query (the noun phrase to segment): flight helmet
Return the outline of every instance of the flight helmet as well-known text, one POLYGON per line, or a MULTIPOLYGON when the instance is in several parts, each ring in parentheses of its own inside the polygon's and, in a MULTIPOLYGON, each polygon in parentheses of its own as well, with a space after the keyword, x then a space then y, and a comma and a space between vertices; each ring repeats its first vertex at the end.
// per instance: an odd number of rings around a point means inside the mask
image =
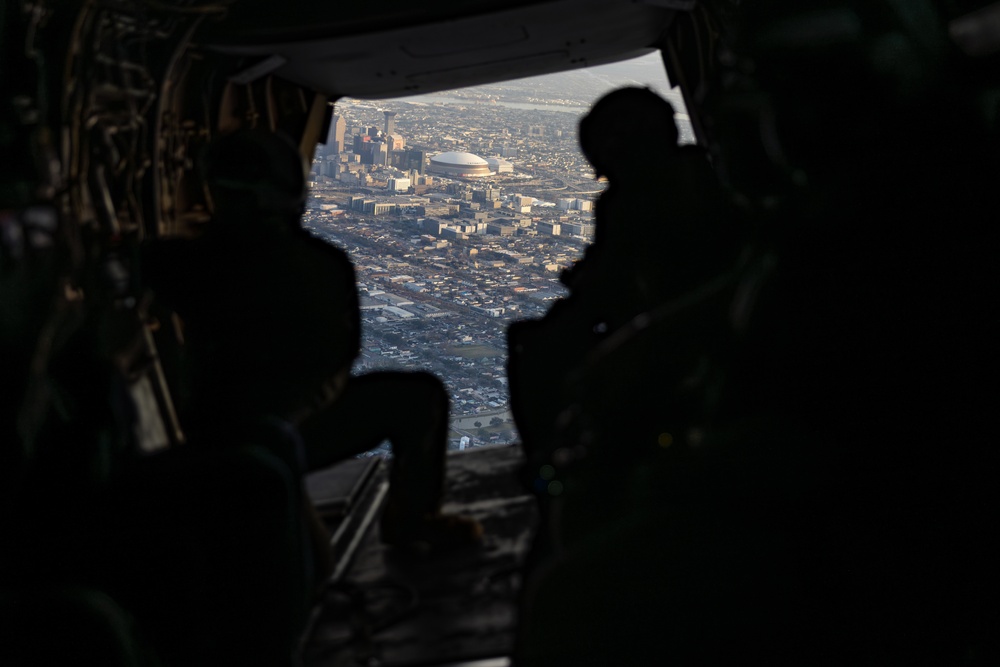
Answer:
POLYGON ((211 196, 217 218, 254 214, 283 219, 297 219, 304 209, 306 198, 306 164, 294 143, 286 135, 255 129, 242 129, 218 138, 209 144, 202 158, 203 175, 211 196))
POLYGON ((579 133, 581 149, 596 171, 598 176, 609 176, 638 162, 646 161, 653 155, 676 148, 678 139, 678 131, 673 118, 674 110, 669 102, 648 88, 624 87, 612 91, 597 101, 588 114, 580 120, 579 133))

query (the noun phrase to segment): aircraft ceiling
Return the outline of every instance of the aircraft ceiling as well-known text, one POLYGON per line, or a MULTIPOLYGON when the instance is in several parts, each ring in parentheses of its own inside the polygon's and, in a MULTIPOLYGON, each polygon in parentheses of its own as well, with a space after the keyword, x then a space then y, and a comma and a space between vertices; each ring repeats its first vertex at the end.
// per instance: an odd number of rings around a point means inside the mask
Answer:
POLYGON ((199 40, 206 49, 241 58, 242 65, 232 78, 243 83, 271 73, 333 97, 346 96, 377 99, 425 93, 586 67, 626 59, 647 53, 668 26, 677 10, 691 9, 695 0, 507 0, 472 0, 428 3, 434 7, 420 7, 409 1, 385 0, 376 4, 330 2, 303 7, 296 3, 279 17, 272 17, 275 3, 256 0, 233 4, 225 20, 208 27, 199 40))

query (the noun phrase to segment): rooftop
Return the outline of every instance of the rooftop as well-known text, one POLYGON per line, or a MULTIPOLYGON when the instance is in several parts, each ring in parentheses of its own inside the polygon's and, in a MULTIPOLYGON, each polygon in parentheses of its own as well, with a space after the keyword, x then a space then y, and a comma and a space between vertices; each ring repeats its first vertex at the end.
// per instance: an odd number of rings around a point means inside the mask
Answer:
POLYGON ((454 151, 441 153, 431 158, 432 162, 460 166, 488 166, 489 163, 484 159, 471 153, 465 152, 457 152, 454 151))

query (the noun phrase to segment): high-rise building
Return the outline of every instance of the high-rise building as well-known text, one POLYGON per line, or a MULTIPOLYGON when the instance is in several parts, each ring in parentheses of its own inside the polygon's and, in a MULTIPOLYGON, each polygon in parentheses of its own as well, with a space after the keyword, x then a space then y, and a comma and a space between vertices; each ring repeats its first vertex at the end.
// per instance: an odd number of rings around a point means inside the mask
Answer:
POLYGON ((411 149, 406 151, 406 156, 404 164, 401 168, 405 170, 416 170, 418 173, 423 174, 425 170, 426 152, 422 150, 415 150, 411 149))
POLYGON ((405 140, 401 135, 394 133, 387 133, 385 136, 386 143, 388 144, 388 149, 390 152, 402 150, 405 144, 405 140))
POLYGON ((386 165, 388 162, 388 156, 387 145, 383 142, 375 142, 372 149, 372 164, 377 165, 386 165))
POLYGON ((356 142, 356 151, 360 156, 360 160, 362 164, 377 165, 387 165, 387 155, 388 155, 385 142, 379 141, 371 141, 368 136, 369 141, 356 142))
POLYGON ((326 142, 327 154, 335 154, 343 151, 345 147, 346 121, 342 115, 336 114, 332 118, 326 142))
POLYGON ((389 135, 394 133, 395 129, 394 122, 394 117, 397 113, 393 111, 383 111, 385 118, 385 122, 384 131, 385 135, 389 135))
MULTIPOLYGON (((424 170, 423 166, 425 153, 424 151, 406 149, 402 150, 389 150, 389 164, 403 171, 416 171, 422 174, 424 170)), ((393 136, 399 137, 398 134, 393 136)), ((390 144, 393 142, 386 142, 390 144)))

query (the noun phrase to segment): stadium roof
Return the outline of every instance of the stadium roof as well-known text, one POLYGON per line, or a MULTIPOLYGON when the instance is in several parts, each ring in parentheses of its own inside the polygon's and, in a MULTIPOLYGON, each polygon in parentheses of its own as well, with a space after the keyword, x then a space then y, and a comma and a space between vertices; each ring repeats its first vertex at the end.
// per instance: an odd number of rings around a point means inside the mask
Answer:
POLYGON ((473 154, 465 152, 445 152, 432 157, 431 160, 435 163, 458 166, 489 166, 488 162, 482 158, 473 154))

